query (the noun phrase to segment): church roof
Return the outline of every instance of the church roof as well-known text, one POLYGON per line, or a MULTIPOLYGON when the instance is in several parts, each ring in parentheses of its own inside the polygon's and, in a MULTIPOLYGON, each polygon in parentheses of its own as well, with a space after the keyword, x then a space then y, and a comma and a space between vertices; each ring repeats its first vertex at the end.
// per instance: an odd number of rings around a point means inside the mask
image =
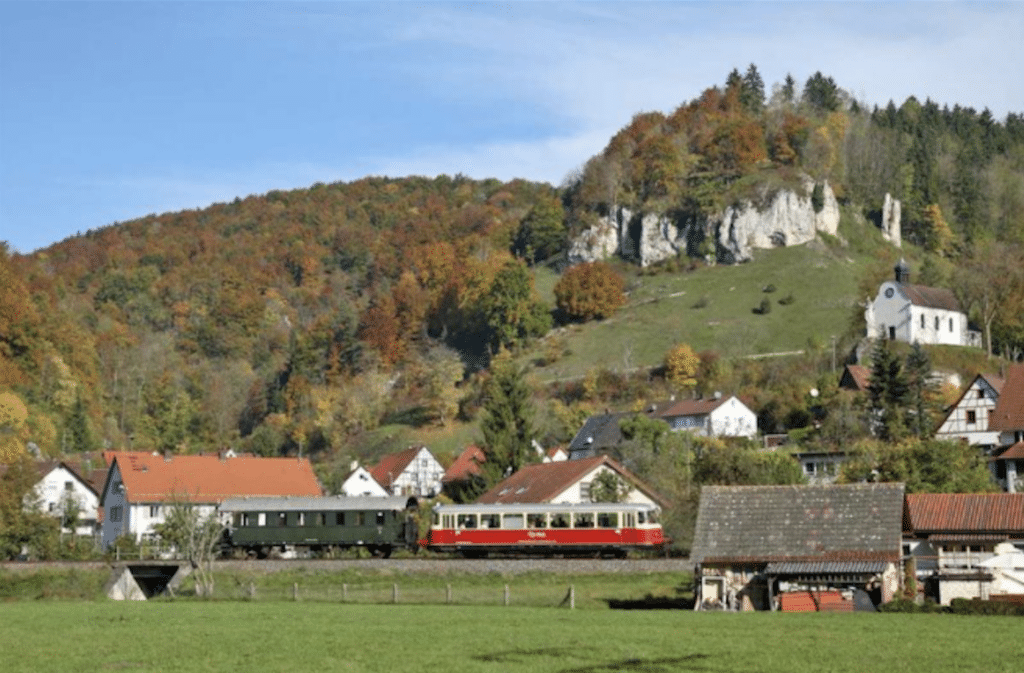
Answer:
POLYGON ((952 291, 944 288, 936 288, 920 285, 900 284, 900 289, 913 305, 928 308, 934 308, 958 312, 962 310, 958 301, 952 291))

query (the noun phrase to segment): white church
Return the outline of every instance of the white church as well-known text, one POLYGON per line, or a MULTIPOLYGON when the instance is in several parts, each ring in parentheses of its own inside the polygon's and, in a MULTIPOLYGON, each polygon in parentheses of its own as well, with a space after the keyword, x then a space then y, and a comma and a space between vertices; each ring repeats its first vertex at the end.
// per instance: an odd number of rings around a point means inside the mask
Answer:
POLYGON ((981 333, 969 329, 967 315, 961 308, 959 302, 950 290, 910 284, 910 267, 902 258, 895 267, 895 279, 883 282, 875 299, 866 303, 865 318, 868 337, 931 345, 947 345, 981 347, 981 333))

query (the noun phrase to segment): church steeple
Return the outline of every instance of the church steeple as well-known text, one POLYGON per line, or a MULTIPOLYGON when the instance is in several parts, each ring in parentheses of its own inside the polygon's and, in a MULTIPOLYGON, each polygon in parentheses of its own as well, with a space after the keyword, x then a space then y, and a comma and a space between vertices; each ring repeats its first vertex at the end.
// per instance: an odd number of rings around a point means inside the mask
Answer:
POLYGON ((896 282, 902 284, 909 284, 910 276, 910 268, 905 259, 901 258, 894 268, 896 282))

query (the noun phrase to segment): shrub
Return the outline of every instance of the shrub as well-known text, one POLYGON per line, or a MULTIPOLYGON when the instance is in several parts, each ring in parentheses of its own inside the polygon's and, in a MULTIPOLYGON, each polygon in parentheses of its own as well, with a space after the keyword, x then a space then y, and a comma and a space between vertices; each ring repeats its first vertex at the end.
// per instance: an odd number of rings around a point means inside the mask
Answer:
POLYGON ((753 312, 760 315, 765 315, 771 313, 771 302, 766 298, 761 301, 761 302, 758 308, 753 309, 753 312))
POLYGON ((554 292, 558 308, 567 319, 584 321, 609 317, 625 304, 624 280, 609 264, 601 262, 579 264, 568 269, 554 287, 554 292))
POLYGON ((778 303, 785 306, 794 303, 795 299, 792 293, 791 293, 778 300, 778 303))
POLYGON ((772 293, 776 292, 777 288, 773 284, 769 284, 762 288, 762 292, 767 293, 772 293))

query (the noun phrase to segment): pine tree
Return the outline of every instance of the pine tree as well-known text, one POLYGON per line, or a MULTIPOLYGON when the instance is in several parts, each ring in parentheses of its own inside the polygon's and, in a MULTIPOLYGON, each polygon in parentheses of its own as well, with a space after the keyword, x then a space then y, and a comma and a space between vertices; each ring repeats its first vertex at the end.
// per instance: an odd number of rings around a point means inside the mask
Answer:
POLYGON ((905 416, 903 408, 908 388, 902 365, 887 341, 883 339, 878 339, 872 353, 871 379, 868 387, 869 397, 869 422, 878 437, 886 441, 899 441, 906 433, 905 416))
POLYGON ((518 470, 534 456, 533 442, 536 432, 533 423, 534 411, 531 391, 525 380, 525 371, 516 365, 507 353, 502 352, 492 360, 491 377, 487 382, 480 426, 483 435, 482 448, 486 455, 484 466, 485 478, 489 486, 518 470))
POLYGON ((741 88, 741 101, 746 111, 752 114, 759 114, 763 111, 765 104, 765 97, 764 82, 755 65, 751 62, 743 78, 741 88))
POLYGON ((931 376, 931 363, 928 354, 920 344, 915 342, 910 353, 907 357, 905 370, 907 387, 906 400, 908 424, 913 435, 922 439, 932 436, 934 428, 934 416, 936 409, 937 390, 931 376))

